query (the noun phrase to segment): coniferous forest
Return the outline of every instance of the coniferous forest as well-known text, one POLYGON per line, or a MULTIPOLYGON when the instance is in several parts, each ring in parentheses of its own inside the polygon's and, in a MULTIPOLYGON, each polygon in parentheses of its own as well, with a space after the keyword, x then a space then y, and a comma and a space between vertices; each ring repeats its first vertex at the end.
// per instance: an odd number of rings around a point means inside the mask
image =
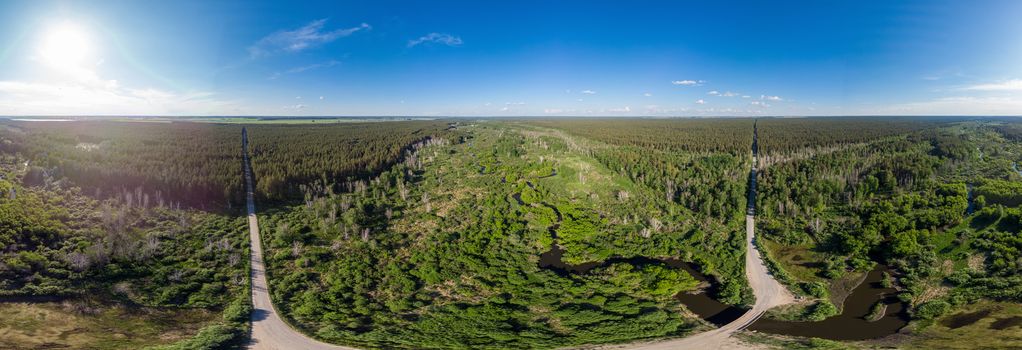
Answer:
POLYGON ((364 348, 563 348, 679 339, 723 325, 754 305, 756 299, 746 277, 746 217, 754 217, 755 244, 772 274, 796 299, 771 311, 739 334, 744 343, 791 348, 966 348, 980 339, 996 348, 1021 347, 1022 315, 1022 123, 1010 119, 931 117, 839 117, 831 118, 599 119, 451 119, 314 124, 106 121, 43 122, 0 120, 0 315, 0 348, 177 349, 244 348, 251 329, 250 247, 241 131, 246 129, 269 293, 277 311, 290 326, 320 341, 364 348), (869 332, 838 338, 826 329, 855 321, 869 332))

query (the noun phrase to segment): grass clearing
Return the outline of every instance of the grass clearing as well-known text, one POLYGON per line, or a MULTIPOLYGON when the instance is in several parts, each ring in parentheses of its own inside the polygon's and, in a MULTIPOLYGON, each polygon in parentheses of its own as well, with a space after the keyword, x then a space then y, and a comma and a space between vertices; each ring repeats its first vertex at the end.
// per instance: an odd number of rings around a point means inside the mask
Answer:
POLYGON ((916 336, 902 347, 908 349, 1014 349, 1022 348, 1022 324, 1009 325, 1009 321, 1022 315, 1022 305, 1011 303, 1005 303, 985 301, 963 307, 943 317, 924 329, 918 331, 916 336))
POLYGON ((135 349, 171 343, 191 337, 201 328, 219 319, 219 313, 197 309, 159 309, 127 306, 119 304, 102 304, 80 301, 21 303, 0 303, 0 349, 15 349, 65 348, 76 349, 135 349))

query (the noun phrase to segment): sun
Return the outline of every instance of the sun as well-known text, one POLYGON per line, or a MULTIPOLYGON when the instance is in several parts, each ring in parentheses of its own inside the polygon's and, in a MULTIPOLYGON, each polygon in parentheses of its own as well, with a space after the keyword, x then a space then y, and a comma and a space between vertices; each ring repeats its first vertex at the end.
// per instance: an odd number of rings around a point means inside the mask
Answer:
POLYGON ((69 22, 63 22, 49 29, 42 38, 39 48, 39 54, 43 60, 54 68, 71 70, 81 68, 86 63, 86 59, 90 56, 91 44, 88 35, 81 27, 69 22))

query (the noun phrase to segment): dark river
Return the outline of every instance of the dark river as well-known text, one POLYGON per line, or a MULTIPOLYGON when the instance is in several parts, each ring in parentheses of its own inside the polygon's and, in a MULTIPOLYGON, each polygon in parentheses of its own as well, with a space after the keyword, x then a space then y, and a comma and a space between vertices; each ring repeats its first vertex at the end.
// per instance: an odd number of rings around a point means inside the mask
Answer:
MULTIPOLYGON (((862 340, 879 338, 896 333, 908 323, 907 307, 896 297, 896 291, 892 288, 884 288, 881 283, 884 268, 879 266, 867 274, 864 281, 845 299, 843 313, 818 322, 783 321, 761 318, 747 329, 766 333, 837 340, 862 340), (874 321, 865 319, 877 301, 882 301, 886 306, 884 316, 874 321)), ((693 265, 677 259, 655 259, 642 257, 622 258, 612 258, 602 262, 591 262, 575 265, 567 264, 562 261, 563 249, 556 245, 550 250, 540 255, 539 267, 550 269, 562 275, 585 273, 595 268, 621 262, 626 262, 636 265, 659 263, 685 270, 696 279, 711 286, 696 293, 680 293, 676 299, 701 318, 718 326, 730 323, 745 313, 745 309, 721 303, 713 298, 718 284, 711 278, 700 273, 693 265)))
POLYGON ((835 340, 862 340, 879 338, 896 333, 908 323, 908 317, 906 305, 896 297, 896 291, 892 288, 884 288, 881 283, 884 269, 878 266, 868 274, 863 283, 859 285, 845 301, 842 314, 817 322, 796 322, 761 319, 751 325, 749 329, 761 332, 808 337, 814 337, 835 340), (887 306, 883 317, 875 321, 870 321, 866 318, 874 304, 880 300, 887 306))

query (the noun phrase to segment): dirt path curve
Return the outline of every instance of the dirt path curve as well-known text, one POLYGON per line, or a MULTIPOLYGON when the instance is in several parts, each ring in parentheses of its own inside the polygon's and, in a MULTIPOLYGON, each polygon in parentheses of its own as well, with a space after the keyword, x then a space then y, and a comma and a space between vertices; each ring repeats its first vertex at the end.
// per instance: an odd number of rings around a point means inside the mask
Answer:
POLYGON ((333 349, 355 350, 351 348, 328 344, 312 339, 291 328, 281 319, 271 303, 265 271, 258 223, 255 211, 253 186, 250 162, 248 156, 248 147, 247 132, 244 128, 242 134, 244 173, 246 184, 247 209, 250 232, 251 254, 250 258, 251 270, 251 280, 253 311, 251 315, 252 328, 251 339, 247 347, 249 349, 265 350, 306 349, 310 350, 333 349))
POLYGON ((631 344, 622 348, 651 350, 670 349, 733 349, 745 347, 734 339, 728 339, 736 332, 742 330, 752 324, 768 310, 774 307, 791 303, 795 300, 791 293, 771 276, 754 244, 755 236, 754 215, 746 215, 746 222, 747 237, 746 242, 746 276, 755 296, 756 301, 752 308, 736 320, 719 328, 683 338, 658 342, 631 344))

